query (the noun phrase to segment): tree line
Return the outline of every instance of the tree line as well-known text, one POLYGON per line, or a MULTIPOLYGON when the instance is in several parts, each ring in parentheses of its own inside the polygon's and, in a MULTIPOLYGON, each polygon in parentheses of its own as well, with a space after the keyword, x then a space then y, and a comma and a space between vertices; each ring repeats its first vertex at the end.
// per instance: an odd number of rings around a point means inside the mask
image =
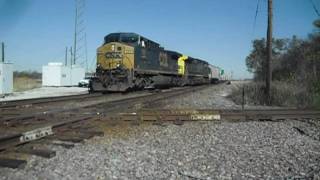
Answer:
MULTIPOLYGON (((273 39, 273 43, 272 50, 273 54, 272 59, 272 80, 287 81, 291 82, 304 83, 308 82, 311 83, 319 83, 320 75, 320 19, 313 23, 315 28, 313 33, 309 34, 308 38, 304 39, 299 39, 296 35, 291 38, 281 39, 273 39)), ((250 54, 246 58, 246 64, 249 72, 253 73, 255 81, 264 81, 266 77, 266 64, 265 64, 267 56, 266 45, 266 41, 263 37, 262 39, 253 40, 253 48, 250 54)))
MULTIPOLYGON (((296 85, 296 91, 304 90, 306 94, 311 95, 311 99, 314 97, 320 99, 320 19, 313 22, 314 28, 313 32, 309 34, 307 38, 303 39, 294 36, 291 38, 273 39, 272 48, 272 81, 296 85)), ((263 82, 266 78, 266 61, 267 55, 266 42, 265 38, 253 40, 251 53, 246 58, 246 65, 249 72, 253 73, 253 78, 255 82, 263 82)))
POLYGON ((15 71, 13 72, 13 76, 14 78, 21 77, 35 79, 41 79, 42 77, 42 73, 40 73, 36 71, 15 71))

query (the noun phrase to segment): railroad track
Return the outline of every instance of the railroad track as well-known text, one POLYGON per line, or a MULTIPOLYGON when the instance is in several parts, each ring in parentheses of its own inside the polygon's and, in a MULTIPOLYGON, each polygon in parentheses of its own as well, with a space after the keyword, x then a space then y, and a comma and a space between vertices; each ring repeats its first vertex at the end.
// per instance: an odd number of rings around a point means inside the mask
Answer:
MULTIPOLYGON (((0 119, 0 126, 2 122, 2 124, 6 125, 10 124, 15 125, 20 122, 32 121, 38 119, 49 119, 58 114, 67 113, 63 115, 71 116, 69 115, 75 116, 91 114, 93 116, 98 115, 96 114, 103 115, 109 114, 113 109, 117 110, 118 106, 122 106, 123 107, 127 105, 137 104, 141 103, 145 105, 154 101, 171 97, 197 90, 208 87, 207 86, 202 86, 182 88, 172 89, 167 91, 161 92, 156 92, 143 94, 139 95, 139 94, 132 97, 126 97, 109 101, 101 101, 91 104, 78 107, 79 106, 64 108, 66 107, 59 107, 53 106, 49 109, 37 109, 33 112, 28 111, 28 113, 23 112, 23 114, 19 113, 16 109, 13 110, 17 113, 10 116, 4 117, 0 119)), ((68 98, 65 100, 62 99, 58 101, 64 103, 73 99, 68 98)), ((81 103, 87 100, 85 99, 77 98, 73 100, 77 100, 81 100, 80 104, 81 103)), ((105 98, 105 96, 98 95, 93 98, 105 98)), ((51 101, 46 101, 45 103, 50 105, 51 101)), ((1 107, 0 110, 1 113, 1 107)))
MULTIPOLYGON (((138 109, 142 107, 146 107, 151 105, 155 102, 169 98, 184 95, 188 93, 206 88, 207 85, 204 86, 190 87, 149 94, 145 95, 107 102, 102 102, 85 106, 66 109, 62 108, 58 108, 43 112, 38 112, 31 114, 27 114, 9 117, 0 120, 0 132, 8 131, 17 133, 4 134, 0 135, 0 150, 3 154, 15 152, 20 152, 37 155, 45 157, 52 157, 53 152, 48 150, 29 148, 26 150, 16 150, 18 145, 32 143, 52 137, 59 140, 77 142, 91 137, 94 135, 100 135, 104 132, 98 131, 94 128, 90 131, 87 130, 90 126, 89 122, 95 121, 108 118, 117 112, 122 112, 126 109, 138 109)), ((26 164, 26 160, 2 158, 0 157, 0 166, 15 168, 22 167, 26 164)), ((8 157, 5 155, 1 157, 8 157)))
POLYGON ((320 122, 320 111, 312 110, 283 109, 277 110, 226 110, 218 109, 214 110, 210 109, 199 110, 191 109, 178 109, 174 110, 162 109, 156 109, 158 103, 169 98, 182 96, 192 92, 207 88, 207 86, 197 86, 149 94, 106 102, 101 102, 80 107, 68 108, 70 109, 58 108, 52 109, 48 111, 22 115, 0 120, 0 128, 16 132, 15 134, 0 135, 0 149, 3 155, 0 154, 0 166, 11 167, 13 168, 22 167, 27 163, 26 160, 2 158, 7 157, 6 153, 27 153, 49 158, 56 153, 49 149, 37 148, 30 148, 34 144, 51 143, 58 140, 63 142, 54 143, 66 147, 72 147, 74 142, 79 142, 97 135, 103 135, 103 132, 99 130, 95 123, 97 122, 118 121, 132 121, 135 123, 139 123, 143 121, 152 121, 157 124, 167 121, 172 121, 176 124, 182 124, 186 121, 237 121, 276 121, 290 119, 309 118, 320 122), (26 144, 21 147, 16 145, 26 144))
POLYGON ((42 98, 22 100, 3 103, 0 107, 0 123, 9 119, 30 119, 44 115, 56 111, 57 113, 61 111, 65 111, 69 109, 71 110, 76 109, 80 109, 84 106, 111 101, 122 99, 129 97, 140 96, 147 94, 151 94, 150 91, 140 91, 138 92, 134 92, 125 94, 123 93, 117 93, 103 94, 99 93, 78 95, 70 96, 57 97, 47 98, 42 98))
POLYGON ((103 95, 99 93, 95 93, 93 94, 87 94, 69 95, 65 96, 47 97, 35 98, 18 100, 8 101, 1 101, 0 104, 0 109, 9 108, 17 108, 25 106, 37 105, 49 103, 67 101, 83 99, 86 99, 100 97, 103 95))

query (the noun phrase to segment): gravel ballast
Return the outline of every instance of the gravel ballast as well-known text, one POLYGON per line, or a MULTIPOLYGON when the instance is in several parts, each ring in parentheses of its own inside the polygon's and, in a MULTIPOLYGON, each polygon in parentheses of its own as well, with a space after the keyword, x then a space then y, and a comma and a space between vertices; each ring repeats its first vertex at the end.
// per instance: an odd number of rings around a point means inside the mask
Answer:
POLYGON ((49 160, 33 156, 24 170, 17 170, 0 168, 1 179, 186 179, 190 178, 209 179, 287 178, 299 177, 304 178, 319 178, 320 142, 308 136, 302 135, 292 127, 298 126, 303 127, 308 126, 303 122, 296 121, 286 122, 252 122, 230 123, 197 122, 187 123, 181 126, 170 124, 163 126, 147 125, 133 126, 127 127, 125 133, 118 133, 103 137, 92 139, 69 150, 54 146, 53 149, 57 150, 57 156, 49 160))
MULTIPOLYGON (((105 132, 105 137, 96 137, 76 146, 71 149, 65 149, 59 146, 48 145, 57 152, 57 157, 46 159, 34 156, 29 159, 27 166, 23 169, 16 169, 0 168, 0 179, 281 179, 285 178, 320 179, 320 125, 318 121, 287 120, 275 122, 260 122, 256 121, 246 122, 226 122, 222 121, 208 122, 187 122, 180 126, 169 123, 158 125, 146 123, 138 125, 133 125, 126 123, 101 127, 105 132)), ((163 103, 161 107, 170 108, 206 108, 219 107, 224 108, 235 107, 240 108, 226 98, 230 86, 224 85, 210 88, 176 100, 172 99, 163 103), (214 89, 219 95, 212 95, 214 89), (221 98, 217 102, 215 96, 221 98), (229 106, 224 102, 230 102, 229 106)))

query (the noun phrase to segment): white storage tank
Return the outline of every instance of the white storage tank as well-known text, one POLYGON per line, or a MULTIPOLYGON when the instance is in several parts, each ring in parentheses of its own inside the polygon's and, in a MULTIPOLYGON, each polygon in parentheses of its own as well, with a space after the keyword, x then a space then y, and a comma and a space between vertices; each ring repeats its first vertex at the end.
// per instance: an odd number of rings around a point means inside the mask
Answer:
POLYGON ((12 63, 8 63, 0 62, 0 95, 9 94, 13 92, 13 65, 12 63))
POLYGON ((48 65, 42 67, 42 85, 45 86, 77 86, 80 80, 84 78, 85 76, 85 72, 84 68, 75 65, 71 67, 70 66, 66 66, 62 63, 58 62, 50 62, 52 63, 48 63, 48 65))

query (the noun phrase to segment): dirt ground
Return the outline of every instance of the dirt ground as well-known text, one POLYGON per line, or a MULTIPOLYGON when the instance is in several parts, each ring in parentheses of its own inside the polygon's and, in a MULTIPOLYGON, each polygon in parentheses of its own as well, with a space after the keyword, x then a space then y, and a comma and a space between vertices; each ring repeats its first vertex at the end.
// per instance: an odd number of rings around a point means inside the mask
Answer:
POLYGON ((41 87, 41 84, 39 87, 35 87, 31 89, 26 90, 17 92, 13 92, 12 94, 8 95, 3 98, 0 98, 0 101, 8 101, 24 99, 28 99, 46 97, 51 97, 64 96, 82 94, 88 94, 88 88, 78 87, 41 87))

